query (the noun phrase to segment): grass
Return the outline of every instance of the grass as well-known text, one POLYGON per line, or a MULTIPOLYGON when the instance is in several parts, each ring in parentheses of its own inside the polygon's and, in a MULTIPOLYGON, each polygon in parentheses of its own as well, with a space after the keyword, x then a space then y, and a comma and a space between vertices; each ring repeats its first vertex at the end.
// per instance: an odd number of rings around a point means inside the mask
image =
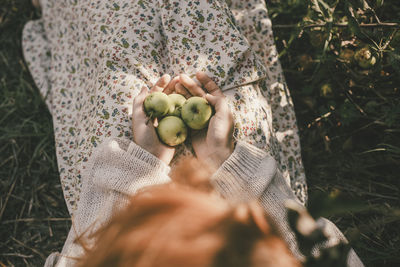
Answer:
MULTIPOLYGON (((391 28, 376 28, 366 30, 371 38, 364 38, 346 28, 313 28, 300 32, 294 27, 278 26, 304 23, 305 19, 315 20, 314 14, 304 1, 291 0, 274 1, 267 1, 275 29, 276 41, 287 80, 295 103, 310 194, 309 208, 314 216, 323 215, 334 221, 350 240, 353 246, 367 266, 400 266, 400 184, 399 180, 400 152, 400 124, 399 71, 394 58, 399 49, 394 41, 383 51, 375 50, 379 61, 372 69, 361 69, 356 63, 340 60, 338 55, 344 49, 342 41, 354 40, 346 47, 355 50, 364 45, 374 48, 382 41, 388 40, 395 30, 391 28), (324 46, 327 32, 332 33, 328 46, 324 46)), ((29 1, 15 0, 4 0, 0 8, 0 115, 0 237, 0 266, 41 266, 49 253, 60 250, 66 237, 70 224, 59 181, 55 153, 51 117, 32 80, 23 60, 21 49, 21 29, 27 21, 38 17, 29 1)), ((400 11, 395 0, 386 0, 382 7, 376 7, 376 13, 382 21, 399 23, 400 11)), ((340 21, 345 15, 344 1, 340 1, 333 18, 340 21)), ((372 21, 373 14, 366 12, 362 18, 364 24, 372 21)), ((336 1, 325 1, 330 4, 336 1)))
POLYGON ((0 266, 42 266, 48 254, 61 248, 68 232, 70 224, 69 216, 63 198, 58 176, 51 117, 32 80, 23 60, 21 48, 21 31, 24 24, 29 20, 37 17, 29 1, 17 1, 5 0, 0 7, 0 115, 0 180, 0 266))

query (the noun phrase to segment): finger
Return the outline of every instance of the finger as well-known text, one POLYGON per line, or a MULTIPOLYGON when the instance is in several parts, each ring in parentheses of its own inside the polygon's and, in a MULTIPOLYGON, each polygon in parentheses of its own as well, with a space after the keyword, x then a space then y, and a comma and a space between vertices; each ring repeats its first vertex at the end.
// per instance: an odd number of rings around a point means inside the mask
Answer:
POLYGON ((156 83, 151 89, 150 92, 162 92, 164 88, 168 85, 171 79, 170 75, 168 74, 164 74, 156 83))
POLYGON ((143 86, 141 90, 137 96, 135 98, 133 104, 133 113, 139 114, 137 113, 144 112, 143 109, 143 103, 148 94, 148 90, 146 86, 143 86))
POLYGON ((146 86, 143 86, 141 89, 141 90, 137 96, 135 97, 134 102, 134 106, 141 106, 143 104, 144 100, 148 94, 148 91, 146 86))
POLYGON ((163 92, 168 95, 169 94, 173 93, 175 90, 175 86, 179 81, 180 80, 179 76, 177 76, 173 78, 164 89, 163 92))
POLYGON ((224 116, 230 113, 231 112, 229 107, 226 101, 225 97, 215 96, 214 96, 210 94, 206 94, 205 98, 206 98, 209 103, 214 107, 216 114, 220 114, 220 115, 224 116))
POLYGON ((188 76, 184 74, 181 74, 180 77, 180 83, 192 94, 190 95, 198 96, 202 97, 203 96, 206 94, 202 88, 192 79, 188 76))
POLYGON ((192 96, 189 92, 182 84, 178 83, 175 86, 175 90, 178 94, 182 94, 185 98, 190 98, 192 96))
POLYGON ((223 94, 221 90, 218 86, 208 75, 201 71, 200 71, 196 73, 196 77, 208 93, 212 95, 218 96, 222 96, 223 94))

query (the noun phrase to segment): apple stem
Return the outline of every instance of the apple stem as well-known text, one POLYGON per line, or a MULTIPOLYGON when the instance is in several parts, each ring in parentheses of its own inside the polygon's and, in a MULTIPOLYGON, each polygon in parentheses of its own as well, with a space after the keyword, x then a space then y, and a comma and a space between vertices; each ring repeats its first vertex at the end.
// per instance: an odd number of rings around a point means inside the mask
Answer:
POLYGON ((152 118, 153 116, 153 112, 150 112, 149 116, 146 121, 145 124, 148 125, 148 124, 152 118))
POLYGON ((146 120, 145 124, 148 125, 148 124, 151 119, 150 117, 146 120))

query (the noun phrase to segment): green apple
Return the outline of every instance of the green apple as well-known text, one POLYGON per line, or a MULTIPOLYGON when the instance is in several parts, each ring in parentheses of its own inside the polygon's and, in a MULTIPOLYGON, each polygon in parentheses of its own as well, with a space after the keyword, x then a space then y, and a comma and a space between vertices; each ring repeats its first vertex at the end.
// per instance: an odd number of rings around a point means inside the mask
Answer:
POLYGON ((146 97, 144 101, 144 108, 147 115, 151 118, 159 118, 166 115, 168 112, 170 108, 170 102, 169 97, 165 94, 161 92, 153 92, 146 97))
POLYGON ((354 55, 354 59, 357 61, 359 66, 365 69, 366 69, 370 68, 376 64, 376 59, 372 54, 368 47, 364 47, 356 51, 354 55))
POLYGON ((159 137, 161 141, 170 146, 176 146, 184 142, 187 136, 187 128, 185 124, 181 118, 174 116, 167 116, 165 117, 159 121, 158 126, 156 129, 159 137))
POLYGON ((192 129, 199 130, 206 127, 210 118, 212 114, 212 109, 210 105, 207 100, 201 97, 195 96, 186 100, 182 107, 181 116, 184 122, 192 129))
POLYGON ((185 103, 186 99, 183 95, 173 93, 175 94, 169 94, 168 96, 170 100, 170 108, 167 115, 176 116, 180 117, 181 115, 181 114, 182 105, 185 103))

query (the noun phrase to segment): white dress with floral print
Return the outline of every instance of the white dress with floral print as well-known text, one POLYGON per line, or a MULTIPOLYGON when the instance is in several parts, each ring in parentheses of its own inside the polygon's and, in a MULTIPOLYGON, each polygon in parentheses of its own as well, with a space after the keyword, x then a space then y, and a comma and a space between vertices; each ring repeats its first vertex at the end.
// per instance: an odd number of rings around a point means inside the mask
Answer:
MULTIPOLYGON (((108 137, 131 137, 131 108, 133 99, 143 85, 151 86, 161 75, 168 73, 173 77, 182 73, 192 76, 199 70, 205 71, 224 91, 235 118, 234 138, 244 140, 270 152, 277 159, 280 168, 297 197, 304 203, 307 197, 305 177, 301 159, 300 146, 293 105, 279 63, 271 28, 264 1, 260 0, 110 0, 41 0, 42 18, 26 24, 23 33, 23 52, 34 80, 44 98, 53 118, 57 158, 62 186, 67 205, 71 215, 76 209, 81 183, 81 173, 95 148, 108 137)), ((190 153, 191 149, 182 144, 176 155, 190 153)))

